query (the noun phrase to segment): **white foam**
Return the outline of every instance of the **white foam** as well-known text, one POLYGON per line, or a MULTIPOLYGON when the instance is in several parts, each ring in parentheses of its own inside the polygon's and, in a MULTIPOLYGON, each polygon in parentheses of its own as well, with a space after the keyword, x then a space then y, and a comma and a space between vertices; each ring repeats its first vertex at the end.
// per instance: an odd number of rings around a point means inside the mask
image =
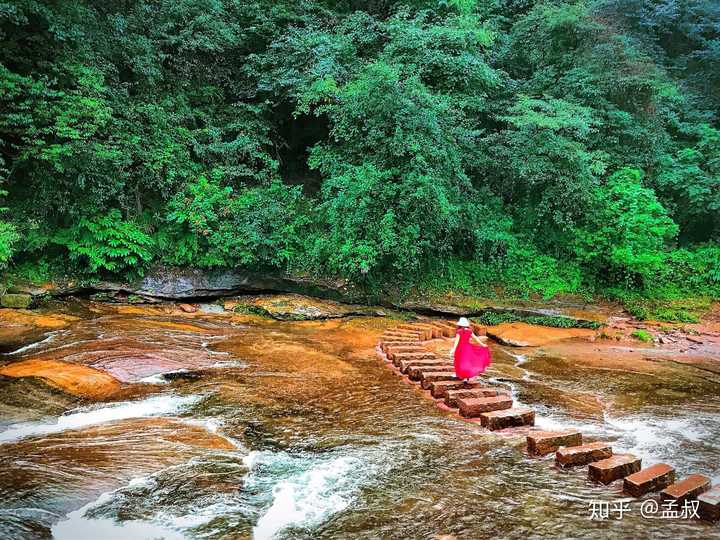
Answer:
MULTIPOLYGON (((119 522, 106 517, 92 518, 85 516, 88 511, 101 506, 111 501, 118 490, 104 493, 96 500, 71 513, 67 514, 65 519, 52 526, 51 531, 54 540, 96 540, 101 538, 105 540, 147 539, 184 540, 185 535, 175 530, 148 522, 142 521, 127 521, 119 522)), ((136 487, 144 484, 149 480, 146 476, 131 480, 129 487, 136 487)))
POLYGON ((27 437, 50 434, 72 429, 76 429, 106 422, 127 419, 172 414, 176 413, 200 400, 201 396, 194 395, 188 396, 179 396, 171 394, 153 396, 142 400, 121 402, 94 408, 82 408, 71 411, 61 416, 53 423, 33 423, 29 422, 14 424, 0 434, 0 442, 8 442, 27 437))
POLYGON ((253 530, 253 538, 257 540, 273 539, 280 532, 292 527, 313 528, 319 526, 331 516, 346 509, 358 496, 361 488, 383 466, 376 463, 378 457, 346 455, 329 458, 307 458, 291 456, 285 453, 261 452, 251 452, 242 460, 250 470, 245 485, 250 489, 271 489, 270 504, 258 520, 253 530), (279 480, 274 480, 272 476, 279 476, 279 480))

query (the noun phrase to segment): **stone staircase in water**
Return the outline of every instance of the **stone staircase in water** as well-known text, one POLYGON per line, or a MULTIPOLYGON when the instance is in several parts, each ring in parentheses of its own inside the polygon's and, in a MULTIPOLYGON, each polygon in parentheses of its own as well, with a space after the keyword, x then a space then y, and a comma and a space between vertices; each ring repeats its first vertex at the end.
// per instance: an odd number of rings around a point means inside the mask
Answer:
POLYGON ((431 340, 454 337, 456 328, 453 322, 430 319, 422 322, 403 324, 383 334, 377 348, 378 356, 398 374, 419 385, 444 409, 457 412, 462 418, 477 423, 491 431, 501 430, 510 431, 522 428, 526 429, 527 452, 529 456, 540 457, 555 453, 555 465, 562 468, 587 466, 589 480, 606 485, 623 479, 623 493, 638 498, 657 491, 661 504, 671 500, 678 504, 676 508, 679 512, 686 501, 697 500, 697 515, 704 520, 714 522, 720 520, 720 486, 712 487, 710 478, 699 474, 693 474, 676 482, 675 468, 667 464, 657 464, 642 469, 642 458, 628 453, 615 453, 609 444, 597 441, 584 442, 582 433, 573 430, 555 431, 534 430, 535 414, 532 409, 516 406, 508 390, 475 379, 466 383, 455 376, 453 362, 446 358, 441 358, 426 348, 423 343, 431 340))

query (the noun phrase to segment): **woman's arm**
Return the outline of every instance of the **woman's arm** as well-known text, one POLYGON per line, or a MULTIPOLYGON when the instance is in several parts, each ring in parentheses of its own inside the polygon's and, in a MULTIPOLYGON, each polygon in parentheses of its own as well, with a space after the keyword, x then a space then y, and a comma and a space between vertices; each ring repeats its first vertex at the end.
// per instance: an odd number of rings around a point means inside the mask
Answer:
MULTIPOLYGON (((475 340, 476 344, 480 345, 484 347, 488 347, 487 346, 481 338, 477 336, 473 333, 471 337, 471 338, 475 340)), ((482 337, 486 339, 486 336, 484 336, 482 337)))
POLYGON ((458 345, 459 341, 459 335, 458 333, 455 337, 455 339, 453 345, 450 350, 450 355, 453 356, 458 345))

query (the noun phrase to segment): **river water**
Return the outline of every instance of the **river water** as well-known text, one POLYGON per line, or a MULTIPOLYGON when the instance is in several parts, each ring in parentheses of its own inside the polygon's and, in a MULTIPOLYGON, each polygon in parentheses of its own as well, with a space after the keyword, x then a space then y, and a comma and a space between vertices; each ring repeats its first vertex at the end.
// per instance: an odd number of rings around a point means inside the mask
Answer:
MULTIPOLYGON (((71 316, 65 327, 46 330, 1 357, 4 362, 51 359, 100 368, 121 380, 124 389, 109 399, 88 401, 29 378, 0 377, 0 537, 9 539, 248 538, 455 538, 698 538, 720 537, 720 528, 691 520, 643 519, 635 501, 622 519, 590 520, 592 501, 626 502, 618 488, 588 484, 585 469, 559 471, 550 459, 530 459, 524 453, 524 434, 490 433, 438 408, 415 387, 402 382, 375 356, 374 346, 383 329, 398 323, 388 318, 358 317, 316 322, 281 322, 209 309, 189 316, 171 308, 140 308, 79 302, 53 308, 71 316)), ((676 466, 679 475, 699 471, 720 482, 720 376, 688 366, 653 361, 640 371, 612 365, 586 364, 579 358, 495 346, 490 378, 512 390, 517 400, 537 409, 539 427, 578 427, 591 438, 612 441, 616 451, 637 452, 645 465, 666 461, 676 466)), ((449 344, 440 341, 434 345, 441 353, 449 344)))

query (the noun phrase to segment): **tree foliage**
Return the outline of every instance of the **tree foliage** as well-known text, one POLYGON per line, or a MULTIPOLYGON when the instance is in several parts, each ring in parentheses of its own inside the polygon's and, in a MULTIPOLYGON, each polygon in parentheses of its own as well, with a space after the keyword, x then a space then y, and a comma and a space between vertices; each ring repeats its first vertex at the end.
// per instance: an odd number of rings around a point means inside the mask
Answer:
POLYGON ((551 295, 586 290, 630 288, 649 294, 657 287, 717 294, 720 187, 719 111, 720 10, 711 0, 557 0, 330 1, 146 0, 87 2, 19 0, 0 4, 0 170, 5 210, 0 217, 0 264, 50 264, 104 276, 140 272, 152 262, 203 267, 241 267, 338 275, 366 284, 414 284, 471 290, 499 286, 514 293, 551 295))

